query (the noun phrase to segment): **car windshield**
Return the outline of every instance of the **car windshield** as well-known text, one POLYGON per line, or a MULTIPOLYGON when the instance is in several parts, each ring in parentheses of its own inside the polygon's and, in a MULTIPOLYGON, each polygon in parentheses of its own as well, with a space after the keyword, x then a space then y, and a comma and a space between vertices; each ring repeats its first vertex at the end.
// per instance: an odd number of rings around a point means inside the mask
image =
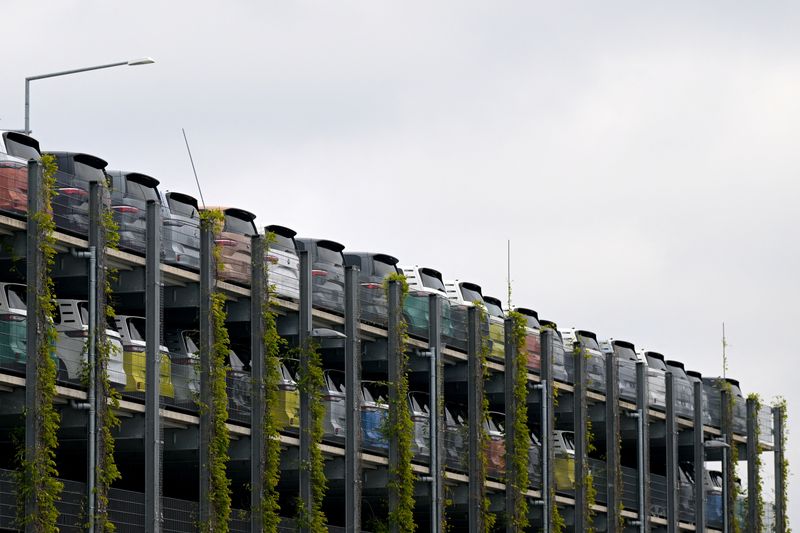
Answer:
POLYGON ((129 333, 131 340, 138 341, 144 341, 146 332, 146 323, 144 318, 134 317, 128 319, 128 325, 129 333))
POLYGON ((252 221, 244 220, 233 215, 225 214, 225 220, 224 231, 247 236, 251 236, 256 235, 252 221))
POLYGON ((723 477, 721 473, 717 471, 710 471, 709 474, 711 479, 712 485, 716 488, 722 488, 723 484, 723 477))
POLYGON ((567 451, 575 451, 574 434, 571 432, 563 432, 562 435, 563 442, 567 451))
POLYGON ((466 286, 461 285, 460 289, 464 301, 469 302, 483 302, 482 294, 478 291, 466 286))
POLYGON ((89 321, 89 313, 88 302, 84 301, 81 301, 77 304, 80 315, 82 325, 88 325, 89 321))
POLYGON ((386 399, 388 396, 386 386, 375 382, 362 383, 362 391, 364 398, 364 402, 374 404, 387 405, 387 401, 386 399))
POLYGON ((181 201, 170 196, 168 200, 169 207, 171 212, 177 215, 189 218, 199 219, 199 214, 195 206, 190 203, 181 201))
POLYGON ((334 371, 327 371, 325 374, 326 384, 327 390, 331 392, 345 393, 344 379, 344 375, 342 372, 334 371))
POLYGON ((484 300, 485 305, 488 313, 491 316, 501 318, 505 318, 501 307, 495 302, 488 300, 484 300))
POLYGON ((429 413, 429 409, 424 396, 417 394, 411 394, 410 396, 411 406, 413 413, 429 413))
POLYGON ((187 353, 193 354, 195 353, 199 353, 199 331, 187 331, 183 332, 183 336, 186 348, 187 353))
POLYGON ((285 364, 282 363, 280 367, 281 378, 283 381, 295 383, 295 380, 288 368, 287 368, 285 364))
POLYGON ((630 347, 617 344, 615 347, 615 352, 620 360, 624 360, 637 361, 638 359, 634 350, 630 347))
POLYGON ((420 280, 423 287, 439 290, 443 292, 445 291, 445 287, 441 279, 436 276, 426 272, 424 269, 420 269, 420 280))
POLYGON ((27 309, 26 300, 26 287, 10 285, 6 287, 6 295, 9 308, 14 309, 27 309))
POLYGON ((337 266, 341 266, 344 263, 341 252, 328 248, 324 246, 318 245, 317 248, 317 262, 324 263, 337 266))

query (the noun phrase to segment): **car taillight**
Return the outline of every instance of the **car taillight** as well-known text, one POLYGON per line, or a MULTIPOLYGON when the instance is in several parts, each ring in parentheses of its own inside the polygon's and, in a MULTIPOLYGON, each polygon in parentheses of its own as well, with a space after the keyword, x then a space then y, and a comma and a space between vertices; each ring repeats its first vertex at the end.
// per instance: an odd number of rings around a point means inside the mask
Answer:
POLYGON ((82 189, 74 187, 62 187, 64 188, 59 188, 59 192, 69 196, 84 197, 88 195, 88 192, 82 189))
POLYGON ((138 207, 133 206, 123 205, 116 205, 111 208, 120 213, 131 214, 136 214, 140 211, 138 207))
POLYGON ((22 322, 26 320, 26 316, 22 315, 12 314, 0 314, 0 320, 2 320, 12 322, 22 322))
POLYGON ((378 283, 368 282, 364 283, 361 283, 361 287, 368 289, 378 289, 382 288, 382 285, 378 283))
POLYGON ((75 338, 88 338, 89 334, 89 330, 69 330, 71 331, 66 331, 65 333, 68 337, 75 338))
POLYGON ((237 245, 237 242, 233 240, 229 239, 217 239, 213 242, 221 246, 232 247, 237 245))
POLYGON ((279 258, 277 256, 271 255, 267 255, 266 258, 269 262, 273 264, 277 264, 279 262, 279 258))
POLYGON ((329 274, 326 270, 316 269, 312 269, 311 273, 313 278, 314 277, 325 277, 329 274))

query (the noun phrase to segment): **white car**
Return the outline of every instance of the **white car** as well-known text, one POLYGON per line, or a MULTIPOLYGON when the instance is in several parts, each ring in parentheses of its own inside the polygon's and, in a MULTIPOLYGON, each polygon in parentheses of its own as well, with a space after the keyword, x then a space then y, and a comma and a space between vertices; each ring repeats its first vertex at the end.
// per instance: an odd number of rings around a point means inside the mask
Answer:
POLYGON ((26 363, 27 345, 27 315, 26 294, 27 288, 24 284, 14 283, 0 283, 0 367, 16 370, 22 369, 26 363))
MULTIPOLYGON (((69 299, 57 299, 55 308, 54 321, 57 333, 56 351, 61 371, 66 374, 66 378, 71 381, 79 381, 87 361, 87 343, 89 335, 89 308, 87 300, 69 299)), ((110 383, 121 386, 126 385, 126 378, 123 363, 123 352, 120 334, 116 330, 107 328, 105 332, 111 344, 111 350, 108 363, 108 374, 110 383)))
POLYGON ((265 228, 265 233, 274 235, 273 241, 269 243, 266 257, 270 285, 274 285, 275 293, 278 297, 294 300, 299 300, 299 258, 296 251, 296 244, 294 239, 296 232, 292 229, 276 225, 270 225, 265 228))

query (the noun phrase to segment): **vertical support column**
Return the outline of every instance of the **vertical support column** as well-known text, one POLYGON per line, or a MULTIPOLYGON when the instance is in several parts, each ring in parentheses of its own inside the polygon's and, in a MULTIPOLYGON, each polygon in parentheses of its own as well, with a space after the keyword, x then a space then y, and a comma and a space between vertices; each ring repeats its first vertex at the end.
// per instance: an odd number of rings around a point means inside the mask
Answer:
POLYGON ((361 361, 360 340, 358 323, 360 319, 359 306, 359 297, 358 268, 348 265, 345 269, 345 333, 346 337, 345 352, 345 383, 346 395, 345 399, 346 419, 345 446, 345 517, 346 533, 359 533, 361 529, 361 491, 362 481, 360 461, 362 441, 360 417, 360 405, 361 383, 360 375, 361 361))
POLYGON ((678 482, 677 431, 675 409, 674 378, 672 371, 667 371, 665 376, 666 400, 666 419, 665 423, 666 455, 667 512, 667 533, 678 533, 678 482))
POLYGON ((636 401, 638 425, 638 464, 639 486, 639 531, 643 533, 649 533, 650 529, 650 473, 649 440, 648 390, 647 367, 643 361, 637 361, 636 366, 637 397, 636 401))
POLYGON ((730 396, 727 390, 723 389, 720 391, 721 413, 721 427, 722 439, 729 448, 722 448, 722 456, 723 458, 721 467, 723 478, 722 496, 723 502, 723 533, 729 533, 734 519, 734 493, 731 489, 733 485, 732 458, 731 448, 734 444, 732 438, 732 412, 730 406, 730 396))
MULTIPOLYGON (((41 438, 38 421, 41 415, 41 407, 38 401, 38 376, 40 372, 38 354, 44 341, 44 326, 39 319, 41 314, 38 299, 46 268, 41 247, 38 219, 32 215, 43 211, 42 178, 42 168, 39 162, 32 160, 28 162, 28 195, 27 246, 26 260, 27 264, 27 348, 25 402, 25 460, 32 463, 41 438)), ((34 494, 30 494, 25 503, 25 516, 30 517, 39 515, 39 508, 34 494)), ((26 533, 34 533, 34 524, 29 522, 25 528, 26 533)))
MULTIPOLYGON (((211 317, 211 298, 216 267, 213 256, 213 235, 211 229, 202 223, 200 237, 200 316, 199 320, 200 344, 200 405, 209 405, 211 396, 210 370, 211 352, 214 341, 211 317)), ((210 484, 208 463, 211 428, 211 418, 210 409, 200 409, 199 438, 199 523, 208 523, 210 516, 209 494, 210 484)))
POLYGON ((261 235, 256 235, 251 238, 251 304, 250 309, 251 331, 251 369, 252 385, 251 396, 252 400, 250 445, 250 501, 251 533, 261 533, 263 529, 263 520, 262 497, 264 491, 263 474, 265 466, 265 444, 264 433, 266 393, 264 388, 265 368, 264 326, 263 311, 265 305, 269 305, 267 289, 269 282, 268 273, 265 267, 265 238, 261 235))
POLYGON ((698 380, 693 383, 694 402, 693 431, 694 480, 695 478, 694 495, 695 517, 695 531, 705 531, 706 527, 705 508, 705 489, 704 485, 705 475, 705 459, 703 415, 704 405, 703 386, 702 382, 698 380))
POLYGON ((582 343, 576 343, 577 348, 573 351, 572 356, 574 360, 575 378, 573 405, 573 421, 575 440, 575 531, 587 531, 590 525, 587 521, 587 507, 588 503, 587 496, 586 478, 584 474, 588 465, 586 427, 585 420, 588 415, 586 395, 586 360, 582 343))
POLYGON ((541 381, 540 385, 542 394, 541 403, 541 440, 543 448, 542 459, 542 479, 543 525, 542 532, 550 533, 552 526, 550 522, 552 509, 555 504, 552 489, 555 483, 554 470, 554 455, 553 442, 554 420, 553 344, 555 332, 549 328, 544 328, 540 334, 541 358, 541 381))
MULTIPOLYGON (((513 339, 514 321, 508 317, 504 321, 504 353, 505 357, 504 388, 505 418, 505 480, 517 480, 517 473, 515 469, 515 433, 516 411, 516 400, 514 392, 517 371, 516 358, 517 347, 513 339)), ((517 501, 523 496, 515 491, 511 483, 506 482, 505 505, 506 516, 510 516, 515 512, 517 501)), ((506 520, 506 532, 514 533, 514 525, 511 520, 506 520)))
POLYGON ((442 473, 441 461, 444 456, 444 441, 442 437, 444 428, 442 397, 443 393, 440 368, 441 354, 441 301, 439 296, 432 293, 429 297, 429 336, 430 368, 430 405, 431 413, 430 436, 430 455, 431 497, 431 533, 439 533, 444 522, 444 480, 442 473))
MULTIPOLYGON (((747 417, 747 469, 748 491, 748 502, 756 502, 758 490, 757 479, 758 472, 757 467, 757 460, 759 452, 759 444, 756 436, 756 432, 758 421, 758 412, 755 400, 748 398, 746 403, 747 417)), ((751 504, 747 506, 748 511, 747 522, 748 522, 747 531, 757 532, 758 528, 759 518, 757 505, 751 504)))
POLYGON ((147 203, 146 220, 146 267, 145 276, 146 356, 145 425, 145 515, 146 530, 150 533, 161 532, 161 476, 162 446, 159 402, 160 398, 161 292, 161 276, 160 265, 161 243, 161 219, 160 204, 150 199, 147 203))
POLYGON ((618 473, 621 467, 619 442, 620 432, 619 389, 618 380, 619 382, 618 361, 616 353, 612 351, 606 357, 606 402, 605 407, 606 429, 606 474, 607 496, 607 533, 622 533, 619 527, 621 495, 620 491, 622 487, 617 484, 618 473))
MULTIPOLYGON (((300 387, 299 395, 300 419, 299 448, 299 498, 305 508, 306 515, 311 517, 313 502, 310 472, 306 466, 310 464, 311 434, 310 402, 309 391, 304 387, 300 387)), ((301 372, 308 368, 308 346, 311 341, 312 325, 312 293, 311 264, 309 254, 307 250, 298 251, 300 266, 300 295, 299 318, 299 342, 300 350, 299 363, 301 372)), ((308 528, 300 528, 301 533, 307 533, 308 528)))
POLYGON ((479 454, 485 453, 481 448, 480 429, 484 421, 480 414, 485 415, 482 408, 483 394, 481 359, 480 355, 482 344, 480 329, 480 317, 478 309, 471 305, 468 309, 468 359, 467 394, 469 459, 468 466, 469 481, 468 490, 468 514, 470 531, 483 531, 483 522, 481 512, 485 481, 481 471, 479 454))
POLYGON ((785 450, 784 445, 784 406, 777 406, 772 409, 774 424, 774 467, 775 489, 775 531, 783 533, 786 529, 786 511, 782 497, 784 493, 786 480, 783 468, 785 450))
MULTIPOLYGON (((401 341, 398 330, 401 318, 400 300, 401 296, 401 289, 398 281, 390 281, 388 288, 388 308, 389 312, 388 319, 388 380, 390 385, 388 390, 390 409, 396 409, 397 402, 405 400, 397 397, 397 387, 391 385, 398 383, 401 378, 402 369, 402 358, 404 354, 400 353, 400 345, 401 341)), ((397 439, 390 439, 388 451, 388 467, 391 481, 393 477, 392 472, 397 472, 400 452, 397 439)), ((389 513, 395 512, 399 503, 395 491, 389 490, 389 513)), ((393 524, 390 527, 393 532, 397 531, 397 526, 393 524)), ((390 419, 396 419, 396 413, 390 413, 390 419)))
POLYGON ((89 183, 89 224, 88 237, 89 251, 81 254, 88 258, 88 302, 89 312, 87 361, 89 372, 88 402, 89 406, 87 447, 88 451, 87 474, 87 514, 89 518, 88 533, 94 533, 94 518, 106 509, 97 509, 96 484, 96 469, 97 459, 105 452, 102 440, 97 440, 97 427, 100 414, 108 408, 105 392, 104 367, 97 355, 98 348, 105 339, 105 321, 97 317, 105 317, 105 270, 98 260, 98 254, 102 254, 104 266, 105 256, 101 218, 101 197, 102 189, 98 181, 94 181, 89 183), (102 279, 98 279, 98 273, 102 273, 102 279), (102 323, 102 328, 97 326, 102 323))

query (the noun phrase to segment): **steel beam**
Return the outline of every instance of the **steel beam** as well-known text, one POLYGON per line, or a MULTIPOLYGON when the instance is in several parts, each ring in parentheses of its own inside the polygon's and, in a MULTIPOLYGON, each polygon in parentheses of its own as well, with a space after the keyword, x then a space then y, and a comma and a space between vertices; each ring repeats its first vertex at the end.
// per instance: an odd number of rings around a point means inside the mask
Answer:
POLYGON ((649 533, 650 529, 650 468, 649 445, 648 382, 646 364, 640 360, 636 364, 637 397, 636 401, 638 425, 638 447, 639 505, 639 531, 643 533, 649 533))
MULTIPOLYGON (((199 322, 200 340, 200 404, 206 406, 210 405, 211 399, 210 367, 211 361, 211 353, 214 341, 214 337, 211 313, 211 300, 216 266, 213 257, 213 232, 205 224, 201 224, 200 241, 200 314, 199 322)), ((199 523, 204 524, 209 523, 210 515, 210 502, 209 491, 210 487, 209 468, 211 425, 211 409, 200 409, 199 456, 199 523)))
MULTIPOLYGON (((748 398, 746 403, 747 417, 747 470, 748 502, 757 502, 759 488, 757 478, 758 475, 757 462, 759 451, 759 443, 756 435, 758 420, 758 411, 755 399, 748 398)), ((747 520, 748 524, 747 531, 755 532, 760 531, 759 526, 760 518, 758 514, 758 506, 751 503, 748 507, 747 520)))
POLYGON ((665 431, 667 502, 667 533, 678 533, 678 465, 677 432, 675 405, 674 377, 672 372, 668 370, 665 376, 666 399, 666 410, 665 431))
MULTIPOLYGON (((39 396, 38 378, 40 371, 38 355, 45 339, 44 333, 46 326, 41 320, 41 311, 38 298, 45 280, 47 266, 44 261, 38 218, 32 215, 43 211, 42 167, 39 162, 32 160, 28 162, 28 201, 26 266, 27 284, 27 345, 25 403, 25 458, 29 463, 33 461, 41 440, 40 426, 41 406, 38 401, 39 396)), ((25 502, 25 517, 34 517, 39 515, 39 506, 32 490, 25 502)), ((28 520, 25 529, 26 533, 36 532, 35 524, 28 520)))
POLYGON ((269 305, 267 289, 269 282, 268 272, 265 266, 265 238, 262 234, 251 237, 251 259, 250 334, 252 391, 250 447, 250 525, 251 533, 263 533, 263 517, 262 498, 264 493, 265 445, 264 433, 266 393, 264 385, 265 371, 264 323, 263 313, 265 305, 269 305))
POLYGON ((620 457, 620 422, 619 399, 619 376, 617 355, 612 351, 606 355, 606 401, 605 406, 606 432, 605 436, 606 444, 606 480, 607 502, 607 533, 623 533, 619 527, 621 495, 622 487, 618 485, 618 474, 621 468, 620 457))
POLYGON ((543 448, 542 459, 542 474, 543 532, 550 533, 552 529, 550 521, 553 506, 555 502, 553 497, 555 478, 554 463, 555 459, 553 445, 554 415, 553 347, 555 331, 549 328, 544 328, 540 334, 541 358, 541 440, 543 448))
POLYGON ((704 399, 703 390, 703 385, 701 381, 693 382, 694 402, 693 441, 694 475, 695 483, 694 488, 695 518, 695 531, 705 531, 706 527, 705 506, 705 489, 704 485, 705 475, 705 456, 703 422, 704 399))
POLYGON ((783 467, 785 458, 784 441, 784 412, 785 406, 780 405, 773 408, 774 432, 774 467, 775 489, 775 531, 783 533, 786 529, 786 511, 782 496, 785 492, 786 488, 785 483, 786 483, 785 474, 783 467))
POLYGON ((361 503, 362 479, 360 458, 362 443, 360 416, 360 404, 361 382, 360 376, 361 364, 360 338, 358 325, 360 318, 358 268, 353 266, 346 266, 345 271, 345 348, 345 388, 346 392, 345 403, 346 414, 345 451, 345 517, 346 533, 359 533, 361 529, 361 503))
POLYGON ((485 483, 480 466, 481 443, 480 438, 480 429, 484 421, 481 417, 486 415, 483 411, 483 387, 481 361, 481 352, 482 344, 480 328, 480 315, 478 309, 471 305, 468 309, 468 359, 467 394, 469 459, 468 466, 469 481, 468 490, 468 511, 469 531, 483 531, 483 521, 481 511, 483 500, 485 483))
MULTIPOLYGON (((403 401, 397 394, 397 384, 401 378, 404 369, 402 363, 404 354, 401 353, 399 327, 401 316, 401 289, 398 281, 390 281, 388 285, 388 376, 389 385, 388 390, 390 411, 389 420, 397 420, 396 410, 399 401, 403 401)), ((398 439, 389 439, 388 454, 388 464, 389 480, 393 479, 393 472, 397 471, 400 454, 398 439)), ((398 508, 398 500, 396 491, 390 489, 388 502, 389 506, 389 513, 393 513, 398 508)), ((398 529, 396 524, 391 524, 389 530, 395 533, 398 529)))
POLYGON ((731 490, 735 482, 734 479, 731 448, 734 444, 732 438, 732 413, 730 402, 729 392, 723 388, 720 392, 721 418, 721 432, 723 441, 729 448, 723 448, 723 458, 721 467, 723 478, 723 485, 722 489, 723 493, 723 533, 730 533, 734 518, 735 491, 731 490))
POLYGON ((588 467, 586 424, 588 413, 586 393, 587 388, 586 361, 582 343, 578 341, 572 355, 574 361, 575 377, 573 404, 573 421, 575 441, 575 512, 574 527, 575 531, 587 531, 591 524, 588 523, 588 506, 586 480, 585 474, 588 467))
MULTIPOLYGON (((515 470, 515 434, 516 412, 516 400, 514 392, 517 370, 516 360, 517 354, 517 347, 514 341, 514 320, 507 317, 504 321, 504 352, 505 358, 504 387, 505 419, 505 477, 506 481, 505 502, 506 517, 511 517, 516 509, 518 500, 524 496, 515 490, 509 480, 516 480, 518 474, 515 470)), ((514 524, 512 520, 506 519, 506 533, 514 533, 514 524)))
POLYGON ((443 470, 441 461, 444 456, 444 419, 443 390, 441 362, 441 300, 439 296, 432 293, 429 297, 429 346, 430 366, 430 383, 429 387, 431 416, 430 433, 430 460, 429 464, 431 481, 431 533, 440 533, 441 526, 444 522, 444 485, 443 470))
MULTIPOLYGON (((311 516, 313 508, 313 501, 310 472, 308 466, 311 459, 311 430, 312 426, 309 391, 304 387, 299 387, 299 405, 300 409, 299 458, 300 462, 299 475, 299 497, 307 516, 311 516)), ((309 254, 307 250, 298 251, 300 266, 300 294, 299 317, 299 342, 300 350, 299 359, 300 371, 305 372, 308 367, 308 351, 312 330, 312 292, 311 263, 309 254)), ((308 533, 308 527, 300 527, 301 533, 308 533)))
POLYGON ((148 533, 157 533, 161 531, 161 495, 162 445, 160 411, 159 406, 160 402, 161 314, 161 275, 160 264, 162 224, 160 204, 152 200, 148 200, 146 210, 146 283, 145 304, 146 332, 145 377, 146 381, 145 402, 145 528, 148 533))
POLYGON ((78 252, 88 259, 88 292, 87 296, 89 311, 87 363, 89 374, 88 402, 89 408, 87 449, 88 453, 87 472, 87 514, 89 518, 87 532, 94 533, 95 517, 105 513, 108 507, 97 499, 97 458, 103 457, 106 451, 104 441, 96 439, 98 423, 108 408, 106 393, 106 366, 97 355, 99 346, 105 342, 105 321, 97 317, 105 317, 105 250, 104 233, 102 229, 102 188, 99 182, 94 181, 89 183, 89 205, 88 252, 78 252), (98 255, 102 255, 103 263, 98 260, 98 255))

